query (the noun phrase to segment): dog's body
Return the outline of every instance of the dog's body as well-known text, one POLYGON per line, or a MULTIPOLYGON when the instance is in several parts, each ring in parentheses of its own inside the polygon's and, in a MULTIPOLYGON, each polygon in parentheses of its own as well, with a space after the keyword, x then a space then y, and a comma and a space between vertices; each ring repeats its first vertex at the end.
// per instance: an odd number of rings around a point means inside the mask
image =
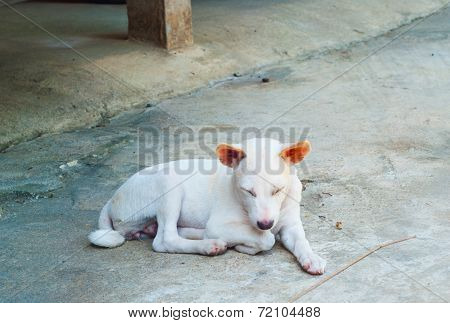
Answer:
POLYGON ((237 251, 249 254, 271 249, 275 242, 275 236, 281 240, 285 247, 295 255, 304 269, 312 274, 323 274, 326 261, 313 253, 305 236, 300 217, 300 204, 302 185, 298 178, 294 164, 302 160, 309 151, 309 143, 305 142, 287 147, 272 139, 254 139, 246 142, 240 147, 219 144, 217 151, 218 159, 180 160, 147 168, 134 175, 122 185, 102 209, 99 220, 99 230, 90 234, 89 239, 94 244, 105 247, 115 247, 120 245, 127 239, 139 238, 143 234, 153 237, 153 249, 158 252, 193 253, 208 255, 216 255, 225 252, 228 247, 234 247, 237 251))

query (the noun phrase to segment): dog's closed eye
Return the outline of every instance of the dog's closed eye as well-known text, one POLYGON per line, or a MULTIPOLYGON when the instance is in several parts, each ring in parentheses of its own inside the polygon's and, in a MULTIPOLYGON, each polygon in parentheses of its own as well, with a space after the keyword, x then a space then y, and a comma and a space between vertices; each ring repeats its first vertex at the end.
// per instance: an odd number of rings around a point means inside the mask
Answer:
POLYGON ((253 189, 247 190, 249 189, 241 188, 243 190, 254 197, 255 197, 257 196, 253 189))
POLYGON ((281 192, 284 188, 284 187, 280 188, 276 188, 272 193, 273 196, 276 195, 281 192))

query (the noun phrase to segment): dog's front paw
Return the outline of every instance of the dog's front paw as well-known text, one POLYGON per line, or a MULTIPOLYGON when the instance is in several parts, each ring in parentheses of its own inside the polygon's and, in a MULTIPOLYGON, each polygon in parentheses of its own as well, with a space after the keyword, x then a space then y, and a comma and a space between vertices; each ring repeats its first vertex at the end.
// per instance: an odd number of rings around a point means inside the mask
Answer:
POLYGON ((271 250, 275 243, 275 237, 270 231, 266 231, 262 237, 261 238, 258 247, 259 247, 261 251, 266 251, 271 250))
POLYGON ((208 242, 206 245, 205 251, 205 255, 212 256, 214 256, 222 254, 226 252, 227 250, 227 243, 219 239, 210 239, 212 240, 207 240, 208 242))
POLYGON ((315 275, 322 275, 325 271, 326 262, 324 259, 317 255, 312 252, 300 256, 298 259, 303 269, 310 274, 315 275))

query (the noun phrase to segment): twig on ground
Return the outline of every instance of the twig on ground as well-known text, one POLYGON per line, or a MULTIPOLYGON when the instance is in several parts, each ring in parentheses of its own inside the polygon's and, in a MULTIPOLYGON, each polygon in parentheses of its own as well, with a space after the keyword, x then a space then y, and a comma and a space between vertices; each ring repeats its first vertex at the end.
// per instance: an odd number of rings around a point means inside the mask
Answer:
POLYGON ((339 269, 330 275, 322 279, 316 283, 300 292, 295 294, 290 298, 288 302, 293 302, 299 300, 299 299, 315 289, 334 277, 338 275, 350 267, 382 248, 398 243, 408 240, 416 238, 414 234, 413 236, 409 236, 401 239, 389 241, 380 244, 369 250, 365 253, 359 257, 343 267, 339 269))

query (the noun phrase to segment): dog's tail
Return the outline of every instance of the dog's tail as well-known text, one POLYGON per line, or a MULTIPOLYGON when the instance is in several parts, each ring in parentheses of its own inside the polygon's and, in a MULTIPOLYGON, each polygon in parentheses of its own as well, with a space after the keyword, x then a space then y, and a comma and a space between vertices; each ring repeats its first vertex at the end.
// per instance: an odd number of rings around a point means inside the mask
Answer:
POLYGON ((109 201, 103 208, 100 214, 99 221, 99 229, 89 234, 88 238, 91 243, 95 245, 108 248, 112 248, 117 247, 121 245, 125 242, 125 238, 119 232, 114 230, 111 219, 109 215, 109 201))

